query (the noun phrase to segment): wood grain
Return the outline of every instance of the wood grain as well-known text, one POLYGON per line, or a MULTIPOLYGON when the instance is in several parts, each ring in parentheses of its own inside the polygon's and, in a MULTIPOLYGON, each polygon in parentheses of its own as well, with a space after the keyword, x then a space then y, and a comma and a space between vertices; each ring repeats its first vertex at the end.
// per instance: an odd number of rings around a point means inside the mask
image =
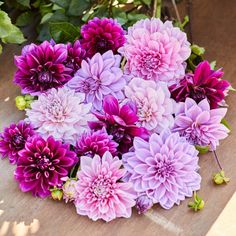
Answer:
MULTIPOLYGON (((13 177, 14 166, 10 165, 7 160, 0 161, 0 235, 40 235, 44 236, 51 235, 65 236, 82 235, 109 235, 118 236, 123 235, 127 236, 132 235, 146 235, 150 236, 155 235, 172 235, 201 236, 206 234, 211 226, 236 190, 236 121, 235 116, 236 108, 235 104, 236 98, 236 94, 231 94, 227 99, 230 108, 227 114, 227 119, 230 123, 233 130, 229 137, 223 141, 217 151, 226 173, 231 179, 230 184, 223 186, 214 186, 211 180, 212 174, 217 171, 217 167, 211 154, 201 156, 200 165, 201 166, 200 173, 202 176, 202 187, 199 194, 205 201, 205 206, 204 210, 197 213, 191 211, 186 207, 189 200, 183 201, 179 207, 175 206, 171 210, 167 211, 157 206, 152 209, 147 215, 139 216, 134 212, 131 219, 119 219, 109 223, 99 222, 93 222, 86 217, 78 216, 73 205, 67 205, 61 202, 57 202, 50 200, 35 199, 29 194, 20 191, 13 177)), ((193 0, 193 4, 192 19, 193 41, 207 49, 206 55, 210 61, 217 60, 218 66, 224 67, 225 74, 224 78, 232 82, 232 86, 236 87, 236 56, 236 1, 206 0, 193 0)), ((24 113, 17 111, 14 105, 14 97, 19 94, 19 90, 16 86, 12 84, 12 79, 15 68, 13 64, 13 55, 20 52, 20 48, 16 46, 8 46, 4 48, 4 52, 0 59, 0 130, 6 125, 24 118, 24 113)))

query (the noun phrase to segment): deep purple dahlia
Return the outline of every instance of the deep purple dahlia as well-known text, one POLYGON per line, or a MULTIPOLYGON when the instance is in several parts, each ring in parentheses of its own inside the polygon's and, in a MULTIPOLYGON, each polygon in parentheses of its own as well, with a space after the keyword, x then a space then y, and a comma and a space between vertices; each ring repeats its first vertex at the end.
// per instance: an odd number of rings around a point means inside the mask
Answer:
POLYGON ((77 158, 75 153, 69 150, 69 146, 61 143, 60 141, 55 141, 53 137, 50 137, 46 140, 39 136, 34 136, 26 142, 24 149, 19 152, 19 156, 16 169, 14 174, 16 179, 19 183, 20 189, 24 192, 32 191, 34 196, 45 197, 50 195, 50 188, 61 185, 63 181, 61 179, 62 177, 66 177, 72 168, 77 162, 77 158))
POLYGON ((116 53, 118 48, 124 45, 125 41, 124 33, 125 35, 125 33, 120 24, 114 19, 112 19, 104 18, 100 19, 96 17, 95 18, 91 20, 86 24, 82 26, 81 31, 82 40, 81 41, 83 48, 87 51, 87 55, 90 57, 94 55, 94 54, 98 52, 102 54, 109 50, 111 50, 115 53, 116 53))
POLYGON ((107 151, 108 151, 114 156, 116 155, 117 149, 118 144, 114 141, 112 139, 112 135, 108 135, 104 129, 101 130, 86 132, 82 134, 76 143, 76 148, 75 150, 78 156, 89 156, 93 157, 96 153, 100 156, 104 156, 102 155, 107 151))
POLYGON ((66 45, 60 44, 56 44, 54 45, 46 41, 39 45, 31 44, 23 48, 21 56, 15 56, 15 64, 18 68, 15 74, 14 78, 14 82, 21 87, 23 93, 28 93, 32 95, 37 95, 48 90, 48 89, 61 87, 67 82, 71 79, 71 68, 67 67, 63 64, 67 58, 67 50, 66 45))
POLYGON ((9 161, 13 164, 17 163, 18 157, 18 152, 24 148, 26 140, 30 137, 34 135, 34 131, 31 125, 31 124, 26 123, 23 121, 21 121, 17 124, 12 124, 8 127, 4 129, 4 130, 0 135, 0 153, 2 154, 3 158, 7 156, 9 157, 9 161))
POLYGON ((206 98, 209 102, 212 109, 217 108, 224 99, 228 88, 231 84, 225 80, 221 80, 223 73, 221 69, 215 71, 210 69, 210 65, 208 61, 202 61, 196 68, 194 74, 186 74, 184 78, 180 82, 169 87, 172 97, 178 102, 184 102, 187 97, 194 99, 198 104, 202 100, 206 98))
POLYGON ((137 120, 138 122, 138 117, 136 112, 130 104, 126 104, 120 107, 118 101, 115 97, 109 95, 104 98, 103 105, 103 109, 105 114, 98 113, 94 113, 99 121, 89 122, 90 129, 97 130, 102 129, 104 126, 106 129, 108 134, 113 136, 113 140, 119 144, 118 150, 121 154, 127 152, 133 143, 133 139, 135 136, 147 139, 148 133, 145 128, 136 126, 137 120))

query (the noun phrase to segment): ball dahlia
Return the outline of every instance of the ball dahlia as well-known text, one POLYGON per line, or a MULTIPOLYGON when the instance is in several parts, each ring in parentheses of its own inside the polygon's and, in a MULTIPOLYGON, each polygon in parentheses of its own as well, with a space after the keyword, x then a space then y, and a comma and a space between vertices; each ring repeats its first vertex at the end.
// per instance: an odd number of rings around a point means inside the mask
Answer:
POLYGON ((134 151, 124 154, 122 158, 124 166, 128 173, 125 179, 132 183, 135 191, 139 194, 144 192, 148 197, 152 199, 154 203, 159 203, 164 209, 170 209, 174 204, 178 204, 187 197, 191 197, 194 190, 199 190, 201 178, 197 171, 199 167, 198 164, 198 151, 196 151, 195 147, 187 142, 185 138, 180 137, 178 133, 171 133, 169 129, 162 131, 160 135, 155 133, 150 136, 149 142, 146 141, 138 137, 134 138, 134 151))
POLYGON ((63 64, 67 58, 67 50, 66 45, 61 44, 57 44, 53 45, 46 41, 39 45, 31 44, 23 48, 21 56, 15 56, 15 65, 17 66, 17 70, 14 77, 14 82, 21 87, 22 93, 26 94, 37 95, 48 90, 48 89, 61 87, 67 82, 71 79, 71 69, 67 67, 63 64))
POLYGON ((86 215, 90 218, 95 221, 101 219, 108 222, 118 217, 122 217, 129 218, 131 215, 131 209, 135 204, 135 195, 133 194, 132 183, 125 183, 121 182, 121 178, 125 175, 125 170, 121 168, 123 162, 117 158, 119 157, 113 157, 110 152, 106 152, 102 157, 95 155, 93 159, 85 156, 81 157, 81 169, 78 173, 78 182, 76 187, 78 195, 75 201, 75 205, 77 209, 77 213, 81 215, 86 215))
POLYGON ((81 40, 83 48, 87 51, 87 56, 91 57, 92 56, 96 53, 98 52, 102 54, 109 50, 111 50, 115 53, 116 53, 118 48, 124 45, 125 39, 124 35, 125 33, 120 24, 114 19, 112 19, 104 18, 100 19, 96 17, 95 18, 91 20, 86 24, 82 26, 81 31, 82 40, 81 40))
POLYGON ((151 19, 147 19, 141 20, 128 29, 127 41, 120 50, 127 60, 126 67, 125 67, 127 71, 135 76, 150 80, 163 81, 172 84, 176 79, 185 74, 185 66, 184 62, 191 54, 190 44, 187 40, 186 34, 176 27, 175 28, 169 20, 164 23, 159 19, 153 18, 151 19))
POLYGON ((4 130, 0 135, 0 154, 1 152, 3 158, 8 156, 10 163, 15 164, 17 163, 18 157, 19 157, 18 152, 23 149, 28 138, 33 136, 35 133, 31 124, 27 123, 23 121, 21 121, 17 124, 12 124, 8 127, 4 129, 4 130))
POLYGON ((196 68, 194 74, 186 74, 178 83, 171 86, 169 88, 171 92, 171 96, 178 102, 184 102, 187 97, 189 97, 196 101, 197 103, 206 98, 209 101, 211 108, 217 108, 224 99, 227 93, 227 89, 231 84, 225 80, 221 80, 223 73, 221 69, 217 70, 212 70, 208 61, 202 61, 196 68))
POLYGON ((84 94, 76 93, 68 88, 64 87, 63 88, 55 89, 54 88, 45 93, 40 95, 31 105, 31 109, 26 109, 26 114, 34 127, 37 128, 37 132, 41 134, 44 137, 52 136, 56 139, 73 144, 80 134, 87 130, 89 130, 87 126, 87 121, 95 118, 90 112, 92 105, 90 104, 84 104, 84 94))
POLYGON ((114 141, 112 140, 113 136, 106 133, 106 130, 102 129, 103 130, 84 132, 79 138, 76 143, 75 152, 76 152, 78 156, 88 156, 92 157, 96 154, 100 156, 101 156, 107 151, 108 151, 114 156, 116 155, 117 149, 118 144, 114 141))
POLYGON ((50 189, 56 186, 60 186, 62 182, 61 178, 67 176, 72 168, 77 162, 77 158, 75 153, 69 150, 69 146, 61 143, 60 141, 55 141, 53 137, 49 137, 49 138, 45 140, 39 136, 34 136, 26 142, 24 150, 19 151, 19 156, 16 169, 14 174, 16 179, 19 183, 19 186, 22 191, 25 192, 31 191, 34 196, 45 197, 49 196, 51 194, 50 189))
POLYGON ((229 131, 221 122, 225 115, 228 109, 224 108, 210 109, 210 106, 206 98, 197 104, 193 99, 187 98, 183 104, 183 102, 179 103, 179 106, 176 113, 175 121, 174 125, 172 129, 173 132, 178 132, 182 136, 186 138, 190 143, 194 145, 205 146, 210 146, 210 150, 215 150, 217 145, 219 145, 219 140, 223 139, 227 137, 229 131))
POLYGON ((118 99, 123 99, 124 96, 122 90, 126 83, 122 70, 120 68, 120 63, 121 57, 118 55, 114 55, 112 51, 108 51, 102 55, 99 53, 95 54, 92 58, 87 61, 82 61, 81 67, 75 75, 73 79, 69 81, 68 86, 78 92, 84 93, 85 95, 86 102, 92 102, 94 110, 101 110, 102 106, 102 102, 105 96, 109 94, 113 95, 118 99))
POLYGON ((138 122, 139 125, 146 128, 147 130, 152 131, 161 132, 163 129, 168 128, 173 125, 174 120, 173 116, 174 110, 174 104, 175 104, 174 100, 170 98, 170 93, 166 85, 154 82, 155 81, 149 81, 139 78, 133 78, 130 82, 125 88, 125 96, 133 102, 135 103, 137 108, 138 122))

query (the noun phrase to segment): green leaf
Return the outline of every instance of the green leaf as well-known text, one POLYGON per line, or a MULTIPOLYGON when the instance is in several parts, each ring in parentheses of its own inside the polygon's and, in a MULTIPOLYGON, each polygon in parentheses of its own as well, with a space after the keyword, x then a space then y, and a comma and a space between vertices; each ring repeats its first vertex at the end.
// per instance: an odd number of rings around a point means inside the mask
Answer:
POLYGON ((147 18, 148 16, 144 14, 138 14, 131 12, 133 13, 129 13, 127 16, 129 21, 135 22, 139 20, 147 18))
POLYGON ((199 152, 199 154, 204 154, 208 152, 209 150, 209 146, 203 146, 195 145, 195 147, 199 152))
POLYGON ((42 17, 40 24, 42 24, 49 21, 49 20, 53 15, 54 14, 50 12, 46 14, 42 17))
POLYGON ((79 30, 73 25, 67 22, 60 22, 56 23, 57 22, 53 23, 49 23, 49 30, 52 37, 57 43, 61 43, 72 42, 77 38, 79 37, 79 30))
POLYGON ((4 4, 4 2, 0 1, 0 6, 4 4))
POLYGON ((127 23, 128 19, 126 14, 122 9, 116 8, 114 7, 112 10, 113 16, 121 25, 125 25, 123 24, 127 23))
POLYGON ((229 92, 230 91, 236 92, 236 89, 235 89, 230 85, 228 88, 229 92))
POLYGON ((19 16, 16 21, 16 25, 22 27, 28 25, 34 18, 34 14, 31 12, 24 12, 20 15, 19 16))
POLYGON ((2 52, 2 45, 0 43, 0 55, 2 52))
POLYGON ((153 1, 151 0, 141 0, 145 5, 150 6, 151 2, 153 1))
POLYGON ((65 9, 69 7, 70 1, 71 0, 52 0, 50 1, 56 4, 65 9))
POLYGON ((228 122, 224 117, 221 121, 221 125, 222 124, 231 131, 231 127, 228 122))
POLYGON ((212 61, 210 64, 211 69, 214 70, 216 66, 216 61, 212 61))
POLYGON ((78 16, 82 15, 85 10, 88 9, 90 5, 90 1, 88 0, 71 0, 68 11, 68 15, 74 16, 78 16))
POLYGON ((30 0, 17 0, 18 3, 23 6, 30 8, 30 0))

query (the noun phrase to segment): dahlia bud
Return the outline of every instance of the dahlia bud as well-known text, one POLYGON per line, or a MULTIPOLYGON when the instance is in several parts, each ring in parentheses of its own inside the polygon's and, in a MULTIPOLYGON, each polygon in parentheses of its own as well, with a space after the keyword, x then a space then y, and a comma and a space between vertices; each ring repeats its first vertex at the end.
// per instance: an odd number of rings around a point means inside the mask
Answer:
POLYGON ((222 169, 220 172, 213 174, 213 180, 215 184, 220 185, 224 183, 228 183, 230 180, 230 178, 226 177, 224 172, 222 169))
POLYGON ((136 208, 138 212, 138 214, 140 214, 144 213, 150 209, 153 205, 153 201, 146 195, 142 195, 138 197, 136 201, 136 208))
POLYGON ((77 192, 75 186, 77 182, 77 180, 75 179, 71 179, 67 177, 68 178, 63 178, 62 180, 66 181, 63 186, 62 188, 63 192, 63 199, 64 199, 66 203, 70 201, 74 201, 77 195, 77 192))
POLYGON ((195 191, 194 193, 194 202, 189 202, 188 207, 191 208, 195 211, 201 210, 204 206, 205 203, 204 202, 196 193, 195 191))
POLYGON ((25 110, 26 106, 26 102, 24 98, 24 96, 18 96, 15 98, 16 106, 19 110, 25 110))
POLYGON ((61 189, 54 187, 55 188, 51 189, 51 195, 54 201, 55 200, 59 200, 60 201, 61 200, 63 196, 63 192, 62 189, 61 189))

